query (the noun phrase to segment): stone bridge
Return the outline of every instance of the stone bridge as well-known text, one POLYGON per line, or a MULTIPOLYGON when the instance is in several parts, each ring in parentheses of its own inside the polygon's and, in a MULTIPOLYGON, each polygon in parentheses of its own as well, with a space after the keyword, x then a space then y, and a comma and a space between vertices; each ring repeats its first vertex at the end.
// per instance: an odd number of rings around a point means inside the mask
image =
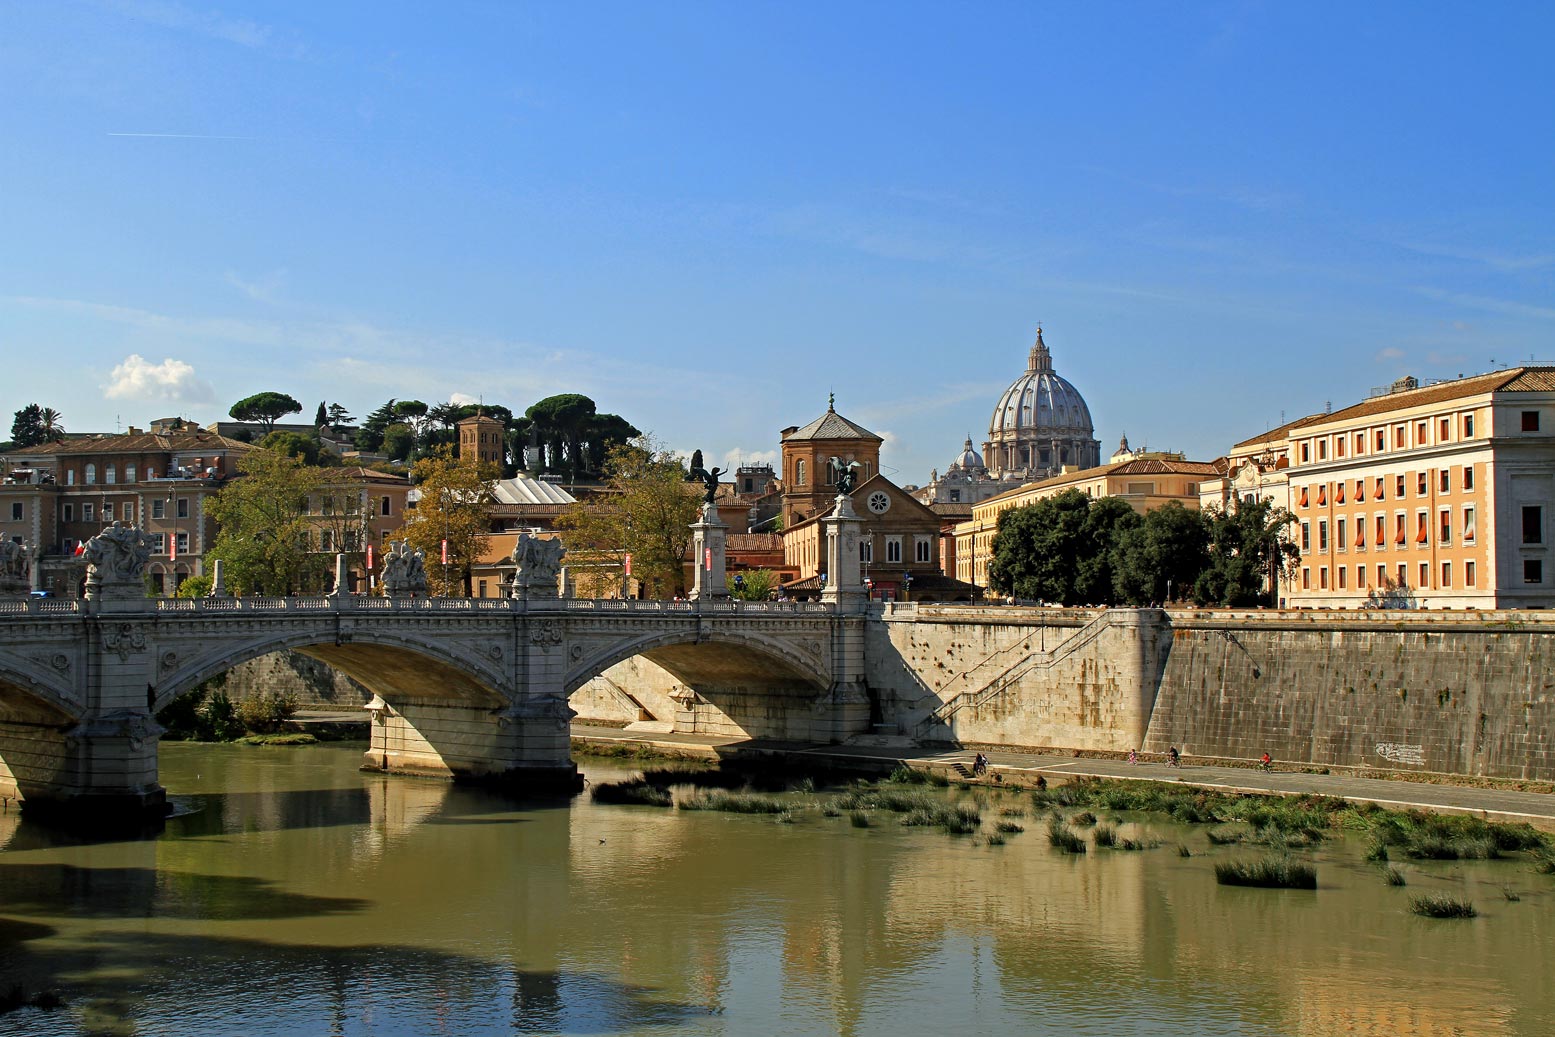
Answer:
POLYGON ((575 788, 579 778, 570 757, 568 694, 622 660, 645 656, 691 688, 735 687, 788 700, 782 735, 833 742, 868 729, 869 709, 863 671, 866 610, 861 603, 761 603, 720 600, 681 602, 562 599, 403 599, 347 597, 72 601, 44 599, 0 601, 0 797, 23 800, 29 813, 56 811, 121 817, 163 811, 165 795, 158 782, 156 712, 240 663, 281 649, 296 650, 344 672, 371 691, 372 735, 365 765, 392 772, 508 782, 522 789, 575 788))

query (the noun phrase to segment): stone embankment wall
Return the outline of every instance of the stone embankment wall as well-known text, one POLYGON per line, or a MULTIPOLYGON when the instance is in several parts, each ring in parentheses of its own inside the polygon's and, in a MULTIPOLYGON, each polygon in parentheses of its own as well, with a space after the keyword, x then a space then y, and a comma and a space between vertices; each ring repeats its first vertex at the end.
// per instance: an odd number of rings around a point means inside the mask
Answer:
POLYGON ((887 731, 919 740, 1109 750, 1141 743, 1149 723, 1162 651, 1169 643, 1155 613, 1147 610, 1042 610, 992 607, 898 606, 881 610, 881 622, 872 624, 866 648, 868 683, 887 731))
POLYGON ((295 695, 300 710, 345 712, 360 709, 371 699, 371 693, 355 681, 324 663, 296 652, 282 650, 234 666, 219 683, 220 690, 235 702, 270 694, 288 693, 295 695))
POLYGON ((1288 611, 1263 613, 1171 612, 1171 644, 1144 748, 1159 752, 1174 744, 1190 754, 1254 759, 1266 750, 1279 761, 1550 780, 1555 778, 1555 618, 1524 612, 1336 612, 1288 611))
POLYGON ((1555 780, 1555 616, 1527 612, 1107 611, 900 606, 883 610, 868 643, 870 689, 884 716, 883 731, 925 741, 1125 752, 1134 748, 1161 753, 1174 744, 1190 756, 1254 759, 1266 751, 1283 763, 1555 780))

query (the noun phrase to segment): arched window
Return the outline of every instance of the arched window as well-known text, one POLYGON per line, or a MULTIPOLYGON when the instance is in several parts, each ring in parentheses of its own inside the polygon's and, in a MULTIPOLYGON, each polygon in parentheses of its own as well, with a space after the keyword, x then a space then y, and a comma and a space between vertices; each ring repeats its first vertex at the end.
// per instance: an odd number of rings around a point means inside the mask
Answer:
POLYGON ((806 463, 804 459, 799 459, 796 461, 795 476, 795 481, 797 486, 803 486, 807 484, 806 473, 806 463))
POLYGON ((136 482, 137 472, 136 465, 132 464, 127 464, 125 471, 125 483, 132 483, 136 482))
POLYGON ((88 463, 85 467, 84 481, 88 485, 96 484, 96 466, 92 463, 88 463))
POLYGON ((105 470, 105 483, 111 485, 116 484, 117 480, 117 470, 115 465, 109 464, 105 470))

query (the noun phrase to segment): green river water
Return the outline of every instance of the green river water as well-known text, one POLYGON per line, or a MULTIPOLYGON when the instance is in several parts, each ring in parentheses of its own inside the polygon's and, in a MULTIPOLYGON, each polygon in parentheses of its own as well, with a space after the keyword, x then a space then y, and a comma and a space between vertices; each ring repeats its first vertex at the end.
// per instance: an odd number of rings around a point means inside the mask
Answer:
MULTIPOLYGON (((819 813, 827 793, 791 793, 796 819, 571 802, 517 803, 477 789, 359 772, 360 747, 259 748, 166 744, 161 777, 181 810, 157 839, 77 842, 0 814, 0 990, 58 990, 66 1007, 0 1013, 0 1034, 382 1035, 548 1033, 584 1034, 1529 1035, 1555 1034, 1555 881, 1520 861, 1402 864, 1410 886, 1391 889, 1363 858, 1364 838, 1335 837, 1313 852, 1321 886, 1314 892, 1218 887, 1212 863, 1247 850, 1210 845, 1203 830, 1137 816, 1120 831, 1163 840, 1156 850, 1063 855, 1051 848, 1027 796, 981 791, 987 828, 1002 810, 1027 809, 1026 830, 1003 845, 899 824, 888 814, 867 830, 819 813), (1473 899, 1480 917, 1465 921, 1425 920, 1407 912, 1409 894, 1445 890, 1473 899)), ((631 774, 629 763, 579 760, 596 783, 631 774)))

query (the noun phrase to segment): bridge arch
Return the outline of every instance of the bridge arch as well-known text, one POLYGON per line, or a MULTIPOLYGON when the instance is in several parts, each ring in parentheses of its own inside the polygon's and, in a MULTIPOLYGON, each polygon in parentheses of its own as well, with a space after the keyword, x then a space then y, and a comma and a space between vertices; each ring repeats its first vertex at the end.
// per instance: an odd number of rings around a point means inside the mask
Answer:
POLYGON ((66 675, 76 663, 63 653, 54 653, 47 663, 23 659, 10 652, 0 649, 0 701, 19 702, 35 701, 60 715, 63 719, 76 720, 82 715, 83 707, 66 675))
POLYGON ((158 711, 212 679, 245 662, 286 649, 315 658, 350 677, 386 701, 438 699, 461 704, 498 708, 508 704, 511 696, 503 674, 436 641, 370 628, 354 630, 348 639, 337 639, 334 630, 300 629, 264 634, 235 645, 226 642, 217 649, 199 652, 188 659, 177 658, 171 670, 162 674, 157 684, 153 710, 158 711))
POLYGON ((824 651, 806 651, 799 642, 777 640, 756 631, 687 628, 631 637, 591 647, 564 680, 564 692, 575 699, 579 712, 600 707, 599 716, 619 718, 623 706, 626 716, 666 723, 676 732, 801 740, 811 737, 816 704, 833 683, 821 663, 824 651))

